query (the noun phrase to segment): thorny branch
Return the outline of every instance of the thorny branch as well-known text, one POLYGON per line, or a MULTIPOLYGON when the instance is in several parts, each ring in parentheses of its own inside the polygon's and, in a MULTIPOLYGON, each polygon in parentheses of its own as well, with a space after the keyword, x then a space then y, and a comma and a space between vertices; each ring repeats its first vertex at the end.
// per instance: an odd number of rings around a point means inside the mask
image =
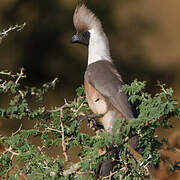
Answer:
POLYGON ((11 147, 10 147, 4 151, 3 154, 8 153, 6 152, 10 152, 12 154, 11 159, 12 160, 14 156, 18 156, 19 154, 20 153, 13 152, 11 147))
MULTIPOLYGON (((15 74, 10 73, 12 72, 4 71, 0 71, 1 76, 2 75, 6 75, 11 77, 14 78, 18 77, 20 74, 19 73, 15 74)), ((21 78, 25 78, 27 76, 23 74, 22 76, 21 74, 21 78)), ((24 68, 20 68, 22 69, 20 71, 24 70, 24 68)), ((2 81, 2 80, 1 79, 1 81, 2 81)))
POLYGON ((63 119, 62 121, 63 117, 63 108, 67 107, 65 103, 61 108, 60 111, 60 123, 62 131, 62 144, 63 152, 65 159, 66 163, 68 160, 67 151, 65 139, 64 128, 63 119))
POLYGON ((25 27, 26 23, 24 22, 23 24, 19 25, 16 24, 15 26, 12 26, 7 29, 8 30, 2 30, 4 31, 0 32, 0 45, 1 43, 3 38, 5 38, 8 34, 10 32, 14 30, 19 31, 20 31, 25 27))
MULTIPOLYGON (((126 169, 126 167, 125 167, 121 168, 121 169, 114 172, 109 172, 111 173, 107 176, 103 177, 103 179, 108 179, 108 180, 112 178, 112 176, 116 174, 121 170, 125 171, 126 169)), ((123 179, 123 175, 120 174, 119 176, 120 180, 122 180, 123 179)))
POLYGON ((48 127, 45 129, 48 130, 60 133, 61 135, 62 131, 60 131, 60 130, 48 127))
MULTIPOLYGON (((13 74, 10 72, 4 71, 0 71, 1 76, 2 75, 6 75, 9 76, 13 78, 17 78, 15 82, 15 84, 17 84, 21 78, 25 78, 27 76, 25 75, 24 74, 24 68, 22 68, 21 67, 20 72, 21 73, 13 74)), ((5 85, 9 82, 8 81, 0 79, 0 89, 2 89, 4 91, 9 88, 9 87, 5 85)), ((20 90, 17 91, 21 94, 22 98, 24 95, 22 91, 20 90)))
POLYGON ((22 124, 21 122, 20 126, 17 131, 13 132, 12 135, 13 136, 17 134, 18 132, 19 134, 19 132, 22 128, 22 124))
POLYGON ((15 82, 15 84, 17 84, 19 80, 23 77, 24 77, 24 68, 21 68, 20 71, 20 75, 19 73, 17 74, 18 76, 15 82))

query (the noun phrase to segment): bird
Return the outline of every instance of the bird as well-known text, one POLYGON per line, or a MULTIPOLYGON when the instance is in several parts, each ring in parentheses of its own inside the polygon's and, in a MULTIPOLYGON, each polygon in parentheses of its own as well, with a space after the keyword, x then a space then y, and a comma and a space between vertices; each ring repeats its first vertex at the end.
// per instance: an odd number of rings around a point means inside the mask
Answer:
POLYGON ((87 100, 90 108, 93 112, 98 114, 102 114, 102 117, 99 118, 99 122, 103 125, 104 129, 112 136, 113 134, 112 130, 115 120, 122 118, 129 122, 134 116, 127 96, 122 90, 123 81, 121 76, 115 66, 111 57, 110 52, 109 42, 107 37, 103 30, 102 24, 100 20, 96 17, 94 13, 90 10, 83 4, 77 6, 74 13, 73 18, 73 22, 77 33, 71 37, 71 43, 79 43, 88 46, 88 64, 85 72, 84 79, 84 83, 87 100))
MULTIPOLYGON (((73 23, 77 33, 72 36, 71 41, 73 43, 79 43, 84 45, 88 47, 88 62, 86 70, 84 76, 84 83, 86 96, 89 106, 93 113, 102 115, 98 120, 103 126, 109 135, 113 137, 113 126, 116 120, 122 118, 128 122, 134 117, 131 105, 128 100, 128 96, 123 92, 122 87, 124 83, 120 74, 115 66, 112 58, 110 52, 109 42, 107 37, 103 29, 102 24, 98 17, 89 9, 87 8, 85 4, 81 4, 76 7, 73 17, 73 23)), ((137 140, 135 137, 135 140, 131 140, 129 143, 132 148, 135 149, 137 145, 137 140)), ((109 166, 113 165, 111 162, 109 166)), ((103 173, 107 175, 107 172, 103 173)))

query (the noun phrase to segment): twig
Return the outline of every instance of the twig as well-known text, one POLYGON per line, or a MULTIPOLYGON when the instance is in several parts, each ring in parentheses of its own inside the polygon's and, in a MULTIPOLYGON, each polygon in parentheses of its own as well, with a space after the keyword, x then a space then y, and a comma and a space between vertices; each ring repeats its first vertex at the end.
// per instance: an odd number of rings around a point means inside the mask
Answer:
POLYGON ((64 170, 63 175, 65 176, 70 175, 74 173, 78 175, 89 174, 94 174, 94 171, 85 171, 87 172, 82 171, 78 171, 80 167, 80 162, 79 162, 77 163, 76 163, 72 165, 66 170, 64 170))
POLYGON ((51 83, 54 87, 57 81, 58 81, 58 77, 56 77, 51 83))
POLYGON ((48 127, 45 129, 48 130, 60 133, 61 134, 63 132, 57 129, 55 129, 48 127))
POLYGON ((13 152, 11 147, 10 146, 7 150, 6 148, 6 151, 2 153, 5 154, 8 152, 9 152, 13 155, 11 155, 11 160, 12 160, 14 156, 18 156, 19 154, 20 153, 13 152))
MULTIPOLYGON (((132 153, 130 151, 126 152, 131 156, 129 157, 132 157, 136 163, 137 165, 138 163, 140 167, 147 168, 147 170, 149 174, 147 175, 151 174, 150 173, 147 167, 145 166, 147 166, 149 162, 146 162, 148 161, 153 157, 149 156, 146 160, 146 161, 144 161, 139 164, 139 163, 132 153)), ((136 169, 134 169, 135 173, 141 178, 143 179, 143 176, 136 171, 136 169)))
MULTIPOLYGON (((125 167, 121 168, 121 169, 114 172, 109 172, 111 173, 107 176, 103 177, 103 179, 111 179, 113 175, 117 174, 120 170, 126 170, 126 167, 125 167)), ((123 175, 120 174, 119 177, 120 175, 120 180, 122 180, 123 176, 123 175)))
POLYGON ((67 152, 65 151, 67 151, 66 147, 65 138, 64 129, 64 125, 62 120, 63 116, 63 108, 67 106, 65 106, 66 105, 66 103, 63 107, 62 105, 62 108, 60 110, 60 123, 62 131, 62 140, 63 154, 65 156, 65 160, 67 163, 68 159, 67 152))
POLYGON ((21 77, 22 78, 24 74, 24 68, 21 68, 20 70, 20 74, 18 74, 18 76, 15 82, 15 84, 17 84, 21 77))
MULTIPOLYGON (((62 108, 62 106, 57 108, 57 109, 53 109, 53 110, 45 110, 45 112, 52 113, 52 112, 58 112, 61 111, 62 108)), ((64 106, 64 105, 63 105, 64 106)))
POLYGON ((81 108, 84 104, 84 102, 82 102, 79 107, 75 110, 74 111, 74 117, 71 119, 75 119, 78 115, 78 113, 81 108))
POLYGON ((82 171, 77 171, 76 174, 79 175, 90 174, 94 174, 94 171, 84 171, 86 172, 82 171))
POLYGON ((0 42, 1 44, 2 39, 6 37, 10 31, 17 30, 15 31, 20 31, 25 27, 26 23, 24 22, 23 24, 19 25, 16 24, 15 26, 12 26, 8 28, 8 29, 1 32, 0 33, 0 42))
POLYGON ((50 110, 46 110, 44 111, 50 113, 54 112, 58 112, 65 108, 69 106, 68 102, 64 99, 65 104, 60 107, 59 107, 55 109, 50 110))
POLYGON ((21 180, 29 180, 21 171, 19 174, 21 180))
POLYGON ((72 165, 66 170, 64 170, 63 175, 65 176, 75 173, 80 167, 80 162, 76 163, 72 165))
POLYGON ((13 132, 12 135, 13 136, 17 134, 21 129, 22 128, 22 124, 21 122, 20 126, 17 131, 13 132))
POLYGON ((36 147, 39 149, 40 153, 44 147, 45 148, 44 144, 41 148, 40 146, 36 147))
POLYGON ((22 98, 24 97, 24 93, 20 90, 18 90, 19 94, 23 97, 22 98))
POLYGON ((3 91, 7 88, 6 85, 7 81, 4 81, 1 85, 0 83, 0 88, 4 89, 3 90, 3 91))
POLYGON ((12 76, 10 77, 15 78, 17 76, 15 75, 10 72, 0 71, 0 74, 3 75, 12 76))

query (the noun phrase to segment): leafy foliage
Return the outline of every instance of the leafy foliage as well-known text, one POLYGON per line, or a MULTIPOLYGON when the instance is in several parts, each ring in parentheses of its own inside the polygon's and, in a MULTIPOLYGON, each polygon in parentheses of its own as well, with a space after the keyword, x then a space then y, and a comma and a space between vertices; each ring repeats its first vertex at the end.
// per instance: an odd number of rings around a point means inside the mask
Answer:
MULTIPOLYGON (((51 82, 45 84, 40 88, 24 86, 21 79, 26 78, 23 67, 18 74, 14 74, 6 70, 0 72, 0 95, 6 96, 9 101, 7 108, 0 108, 0 113, 1 117, 11 119, 12 121, 25 119, 32 122, 33 127, 29 129, 23 129, 22 123, 17 131, 8 136, 0 136, 0 179, 9 179, 14 180, 22 178, 27 179, 93 179, 97 177, 97 170, 100 165, 107 160, 111 160, 116 163, 111 174, 103 178, 107 179, 112 177, 115 179, 143 179, 148 173, 146 167, 152 163, 156 166, 160 163, 160 154, 159 152, 162 147, 163 143, 159 141, 158 137, 154 135, 157 127, 168 128, 172 127, 170 121, 172 117, 180 118, 180 108, 177 102, 172 98, 173 92, 172 88, 166 89, 164 85, 158 84, 160 91, 153 96, 145 91, 146 83, 135 80, 131 85, 124 85, 122 90, 129 95, 129 101, 133 103, 137 101, 140 103, 137 109, 139 113, 138 117, 133 119, 128 123, 122 119, 116 121, 113 128, 114 136, 110 136, 100 128, 94 119, 102 115, 92 114, 87 104, 83 86, 76 90, 77 97, 71 102, 66 102, 60 107, 53 107, 50 111, 42 106, 32 110, 29 106, 29 99, 36 98, 37 102, 42 100, 44 95, 50 88, 54 88, 57 82, 58 78, 56 78, 51 82), (96 136, 91 136, 81 131, 81 125, 83 121, 88 119, 92 127, 95 127, 96 136), (76 146, 79 147, 79 162, 71 164, 68 152, 76 146), (137 150, 142 155, 138 159, 128 144, 133 138, 138 139, 137 150), (50 156, 49 152, 54 151, 53 147, 59 147, 58 155, 50 156), (38 140, 38 145, 34 140, 38 140)), ((15 30, 21 30, 26 24, 21 25, 17 25, 1 32, 0 33, 0 43, 3 38, 7 36, 10 31, 15 30)), ((171 165, 171 169, 174 168, 176 167, 171 165)), ((167 140, 163 140, 167 145, 167 140)))
POLYGON ((138 100, 141 104, 137 107, 140 113, 138 117, 133 119, 128 123, 121 119, 116 121, 113 129, 114 133, 113 139, 104 131, 96 131, 97 136, 92 136, 81 132, 81 124, 83 120, 88 119, 92 121, 97 115, 88 114, 90 113, 86 100, 83 86, 76 90, 77 98, 72 102, 65 101, 64 105, 58 108, 53 108, 50 110, 46 110, 45 107, 39 107, 36 109, 30 109, 28 99, 35 96, 39 102, 42 98, 49 88, 54 88, 58 79, 56 78, 51 82, 43 85, 41 89, 33 87, 26 87, 21 84, 21 78, 26 78, 22 68, 19 73, 13 74, 7 71, 1 71, 0 74, 7 77, 1 79, 0 92, 3 95, 8 95, 10 99, 8 107, 0 109, 1 116, 14 120, 25 118, 30 121, 32 121, 34 125, 32 129, 25 130, 21 127, 10 136, 1 136, 0 140, 2 148, 0 159, 0 176, 2 180, 4 178, 15 179, 23 175, 28 179, 80 179, 95 179, 97 166, 108 159, 113 159, 118 161, 113 173, 110 175, 119 180, 120 176, 124 179, 142 179, 146 174, 145 167, 152 162, 156 166, 160 161, 159 151, 162 145, 157 136, 154 136, 155 130, 158 127, 166 128, 171 127, 170 118, 174 116, 180 117, 180 109, 176 101, 172 99, 173 89, 166 89, 164 85, 158 84, 161 91, 153 96, 145 91, 145 82, 140 82, 136 80, 130 85, 124 85, 123 89, 129 96, 129 101, 134 102, 138 100), (68 151, 75 146, 80 147, 79 157, 80 161, 72 166, 66 165, 69 160, 68 151), (128 141, 137 136, 139 140, 137 151, 141 151, 142 157, 138 160, 130 150, 128 141), (62 153, 55 157, 49 156, 47 152, 56 146, 62 148, 62 153), (114 140, 113 147, 118 149, 118 160, 116 154, 108 151, 107 147, 111 147, 114 140), (33 138, 39 139, 37 146, 33 142, 33 138), (122 133, 116 133, 120 128, 122 133))

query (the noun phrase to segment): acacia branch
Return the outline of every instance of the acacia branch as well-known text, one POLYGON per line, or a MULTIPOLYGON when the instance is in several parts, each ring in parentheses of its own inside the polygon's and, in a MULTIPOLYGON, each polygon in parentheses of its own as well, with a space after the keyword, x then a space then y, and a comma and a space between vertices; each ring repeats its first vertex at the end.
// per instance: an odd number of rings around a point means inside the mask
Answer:
POLYGON ((14 30, 19 31, 20 31, 25 27, 26 23, 24 22, 23 24, 19 25, 16 24, 15 26, 12 26, 7 29, 8 30, 2 30, 4 31, 0 32, 0 43, 1 43, 3 38, 5 38, 8 34, 10 32, 14 30))
POLYGON ((65 141, 64 126, 62 118, 63 120, 63 108, 67 107, 66 106, 66 103, 65 105, 61 107, 60 112, 60 124, 62 131, 62 142, 63 152, 65 159, 66 163, 68 161, 67 150, 65 141))
POLYGON ((13 136, 17 134, 18 132, 19 134, 19 132, 22 128, 22 124, 21 122, 20 126, 17 131, 13 132, 12 135, 13 136))

